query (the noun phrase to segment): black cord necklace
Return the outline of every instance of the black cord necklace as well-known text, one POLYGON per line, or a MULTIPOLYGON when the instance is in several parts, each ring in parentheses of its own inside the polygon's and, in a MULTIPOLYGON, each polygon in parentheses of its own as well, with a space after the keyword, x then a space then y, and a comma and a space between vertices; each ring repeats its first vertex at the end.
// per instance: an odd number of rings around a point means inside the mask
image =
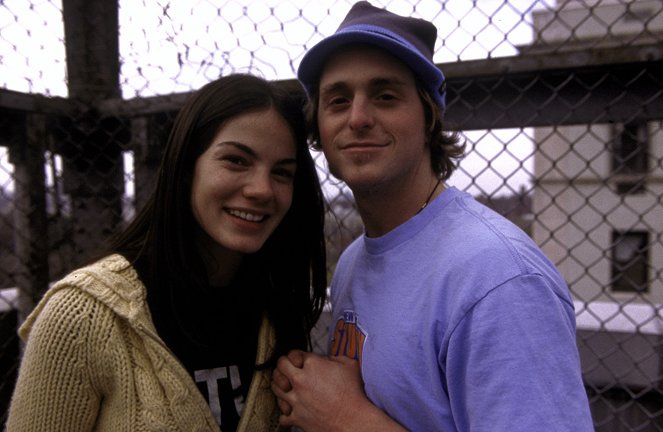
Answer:
POLYGON ((421 212, 429 203, 434 193, 442 181, 441 177, 437 182, 432 190, 428 196, 426 200, 422 206, 417 212, 417 214, 421 212))

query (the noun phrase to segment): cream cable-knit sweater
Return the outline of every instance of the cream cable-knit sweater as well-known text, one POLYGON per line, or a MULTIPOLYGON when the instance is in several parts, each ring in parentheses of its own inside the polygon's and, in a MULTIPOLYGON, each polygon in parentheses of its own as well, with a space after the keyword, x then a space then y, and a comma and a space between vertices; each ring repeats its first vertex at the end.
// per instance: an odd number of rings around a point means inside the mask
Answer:
MULTIPOLYGON (((72 431, 121 431, 130 432, 153 431, 219 431, 209 407, 190 376, 157 335, 147 307, 145 289, 133 267, 121 255, 112 255, 90 266, 74 271, 56 284, 47 292, 19 330, 19 334, 27 343, 8 417, 7 431, 72 431)), ((277 431, 278 409, 270 388, 271 372, 259 371, 254 374, 237 432, 277 431)), ((260 329, 257 362, 263 362, 273 348, 274 334, 266 319, 260 329)))

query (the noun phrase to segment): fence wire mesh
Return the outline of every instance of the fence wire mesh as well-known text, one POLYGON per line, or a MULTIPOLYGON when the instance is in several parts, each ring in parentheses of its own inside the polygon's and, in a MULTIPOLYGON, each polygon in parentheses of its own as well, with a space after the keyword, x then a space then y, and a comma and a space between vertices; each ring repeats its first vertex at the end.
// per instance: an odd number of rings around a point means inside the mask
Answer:
MULTIPOLYGON (((445 0, 372 0, 398 14, 425 17, 439 28, 435 59, 449 78, 448 125, 463 132, 469 152, 448 183, 468 191, 515 222, 533 237, 564 274, 574 297, 583 374, 597 431, 663 431, 663 312, 663 3, 659 0, 445 0)), ((146 199, 170 126, 187 93, 220 76, 234 72, 247 72, 289 84, 305 51, 336 28, 353 1, 199 1, 3 0, 0 4, 0 356, 0 420, 3 424, 20 357, 16 328, 50 283, 78 265, 114 228, 131 217, 146 199)), ((343 248, 363 230, 349 190, 328 173, 323 155, 315 153, 330 209, 327 232, 330 273, 343 248)), ((317 350, 325 349, 324 315, 314 342, 317 350)))

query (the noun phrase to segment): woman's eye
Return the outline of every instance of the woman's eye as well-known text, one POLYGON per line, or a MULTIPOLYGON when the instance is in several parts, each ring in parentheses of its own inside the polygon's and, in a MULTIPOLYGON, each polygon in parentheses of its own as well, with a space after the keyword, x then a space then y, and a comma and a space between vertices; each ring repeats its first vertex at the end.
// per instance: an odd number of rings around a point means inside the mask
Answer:
POLYGON ((224 157, 224 161, 225 160, 231 163, 231 164, 244 166, 248 164, 247 163, 246 159, 238 156, 229 155, 231 156, 228 156, 224 157))
POLYGON ((285 179, 291 180, 295 178, 295 173, 293 170, 287 169, 276 169, 275 171, 274 169, 274 174, 285 179))

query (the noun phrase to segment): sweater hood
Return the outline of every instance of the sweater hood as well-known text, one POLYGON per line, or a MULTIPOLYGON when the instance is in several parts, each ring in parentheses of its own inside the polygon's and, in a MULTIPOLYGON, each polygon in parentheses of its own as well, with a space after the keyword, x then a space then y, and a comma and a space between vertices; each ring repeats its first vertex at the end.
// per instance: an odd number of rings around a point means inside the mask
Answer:
POLYGON ((36 319, 49 298, 59 291, 66 288, 75 288, 91 296, 111 309, 114 313, 130 322, 135 326, 147 329, 152 333, 156 333, 150 317, 144 312, 148 309, 146 303, 147 293, 134 268, 122 255, 113 254, 85 267, 75 270, 56 283, 45 293, 43 298, 26 319, 19 331, 20 338, 26 339, 36 319))

